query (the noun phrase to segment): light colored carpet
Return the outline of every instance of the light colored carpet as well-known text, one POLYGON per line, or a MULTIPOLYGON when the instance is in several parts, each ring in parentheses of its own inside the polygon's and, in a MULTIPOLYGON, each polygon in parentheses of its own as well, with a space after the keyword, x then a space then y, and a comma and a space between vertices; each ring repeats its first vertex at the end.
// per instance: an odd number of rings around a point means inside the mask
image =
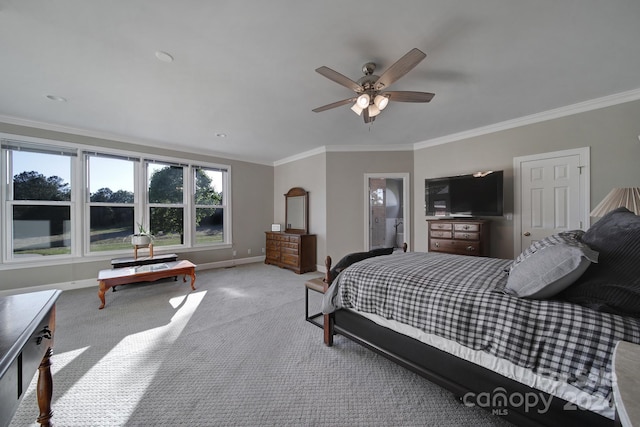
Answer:
MULTIPOLYGON (((188 282, 165 280, 153 283, 122 286, 115 292, 107 292, 105 310, 98 310, 97 287, 64 292, 57 303, 57 323, 52 371, 54 375, 54 423, 58 426, 302 426, 484 426, 509 424, 483 410, 462 406, 445 390, 338 335, 333 348, 326 348, 322 341, 322 330, 304 321, 304 282, 320 273, 299 274, 262 264, 251 264, 232 268, 197 272, 196 291, 191 291, 188 282)), ((11 427, 36 425, 35 379, 15 415, 11 427)), ((319 294, 312 293, 314 306, 319 307, 319 294)))

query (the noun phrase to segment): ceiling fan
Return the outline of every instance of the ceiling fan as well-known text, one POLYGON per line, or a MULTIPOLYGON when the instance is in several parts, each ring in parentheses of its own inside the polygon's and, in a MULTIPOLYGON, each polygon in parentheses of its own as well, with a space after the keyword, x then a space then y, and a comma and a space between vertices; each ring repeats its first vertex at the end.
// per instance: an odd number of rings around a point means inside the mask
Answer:
POLYGON ((365 75, 356 82, 341 74, 325 66, 316 69, 315 71, 331 80, 356 92, 355 96, 313 109, 314 112, 321 112, 354 102, 351 108, 356 114, 363 116, 365 123, 370 123, 374 121, 376 116, 386 107, 389 101, 427 103, 434 97, 433 93, 410 91, 385 91, 389 86, 411 70, 426 57, 425 53, 415 47, 392 65, 380 76, 374 75, 376 64, 372 62, 364 64, 362 70, 365 75))

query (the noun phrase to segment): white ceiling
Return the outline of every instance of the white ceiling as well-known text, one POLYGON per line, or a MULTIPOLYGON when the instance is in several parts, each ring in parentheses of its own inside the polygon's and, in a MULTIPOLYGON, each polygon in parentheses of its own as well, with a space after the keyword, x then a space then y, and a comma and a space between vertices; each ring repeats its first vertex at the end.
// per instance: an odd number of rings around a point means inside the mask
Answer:
POLYGON ((169 147, 268 164, 324 146, 407 146, 429 140, 640 88, 640 0, 369 0, 365 1, 243 0, 227 1, 183 0, 115 0, 111 1, 49 0, 0 0, 0 121, 23 124, 162 147, 169 147), (363 64, 371 60, 379 65, 377 75, 415 46, 425 52, 428 57, 390 89, 434 92, 437 96, 428 104, 391 103, 370 126, 344 106, 317 114, 311 109, 352 96, 352 92, 313 71, 323 64, 357 81, 363 64), (171 64, 157 60, 155 51, 166 51, 176 59, 171 64), (63 96, 68 102, 50 101, 45 95, 63 96))

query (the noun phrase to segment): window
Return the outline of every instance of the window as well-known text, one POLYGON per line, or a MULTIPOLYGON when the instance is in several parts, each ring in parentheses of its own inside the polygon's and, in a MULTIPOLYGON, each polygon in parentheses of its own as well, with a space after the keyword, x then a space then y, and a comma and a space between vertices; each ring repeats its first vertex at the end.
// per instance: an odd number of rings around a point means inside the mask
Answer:
POLYGON ((223 181, 225 180, 226 170, 202 167, 197 167, 193 169, 194 173, 195 191, 194 197, 195 213, 195 244, 198 245, 214 243, 221 243, 225 242, 224 228, 225 206, 226 202, 222 189, 224 188, 223 181))
POLYGON ((185 209, 184 190, 184 165, 179 165, 148 161, 147 166, 148 200, 150 231, 155 237, 154 246, 160 246, 181 245, 185 243, 184 239, 185 233, 184 213, 185 209))
POLYGON ((130 249, 131 246, 127 239, 135 225, 135 168, 139 159, 96 153, 85 153, 85 164, 87 168, 87 186, 89 190, 88 210, 89 215, 88 226, 88 244, 89 252, 97 252, 130 249))
POLYGON ((74 150, 67 150, 13 141, 2 140, 2 148, 6 155, 7 174, 6 178, 8 182, 6 198, 7 208, 7 217, 4 223, 4 232, 8 259, 39 258, 60 255, 70 255, 75 251, 72 238, 72 224, 74 216, 74 199, 72 189, 72 159, 76 154, 74 150))
POLYGON ((79 145, 27 138, 29 142, 2 138, 1 207, 2 262, 29 262, 64 256, 90 256, 101 255, 113 257, 117 254, 131 254, 130 236, 141 225, 155 235, 154 245, 166 247, 202 248, 227 247, 231 244, 230 184, 228 166, 213 164, 192 164, 188 161, 164 158, 115 150, 83 151, 82 156, 78 156, 79 145))

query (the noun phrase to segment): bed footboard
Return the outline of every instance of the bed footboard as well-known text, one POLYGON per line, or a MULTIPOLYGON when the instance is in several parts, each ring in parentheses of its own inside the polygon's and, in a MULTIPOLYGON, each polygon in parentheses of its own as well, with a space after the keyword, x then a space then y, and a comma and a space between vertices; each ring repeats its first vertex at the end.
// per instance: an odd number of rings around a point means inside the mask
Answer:
MULTIPOLYGON (((333 336, 335 335, 334 314, 325 314, 323 317, 324 341, 325 345, 329 346, 329 347, 333 345, 333 336)), ((330 256, 325 257, 325 267, 326 271, 324 279, 325 286, 323 291, 326 292, 332 280, 330 272, 332 263, 332 260, 330 256)), ((403 252, 406 253, 408 249, 408 245, 405 241, 402 246, 403 252)))

